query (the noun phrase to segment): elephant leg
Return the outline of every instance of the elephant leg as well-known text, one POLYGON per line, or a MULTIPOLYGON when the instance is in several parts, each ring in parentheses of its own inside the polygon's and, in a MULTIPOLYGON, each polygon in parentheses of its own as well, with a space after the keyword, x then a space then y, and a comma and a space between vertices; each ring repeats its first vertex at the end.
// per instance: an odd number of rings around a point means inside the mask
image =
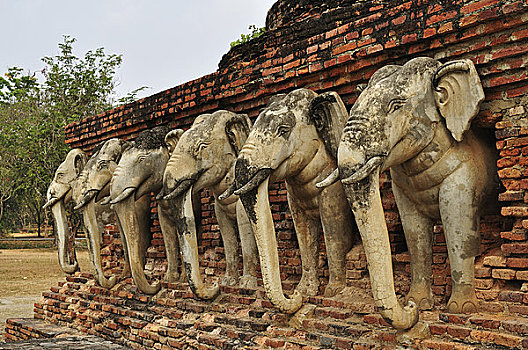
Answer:
POLYGON ((319 237, 321 230, 321 224, 319 217, 315 218, 308 217, 306 211, 299 207, 297 199, 290 195, 291 191, 288 191, 288 200, 297 236, 302 266, 302 276, 300 281, 296 288, 299 293, 304 296, 313 296, 317 294, 320 282, 319 281, 317 271, 317 265, 319 253, 319 237))
POLYGON ((255 289, 257 286, 257 248, 255 238, 249 220, 241 202, 239 200, 236 204, 237 221, 241 244, 243 263, 243 275, 240 280, 240 287, 244 288, 255 289))
POLYGON ((452 293, 447 305, 448 312, 455 313, 472 313, 478 311, 478 302, 475 294, 474 279, 474 258, 480 252, 479 219, 472 180, 472 171, 465 164, 459 171, 445 180, 440 191, 440 210, 448 251, 452 282, 452 293))
POLYGON ((432 287, 432 220, 418 211, 416 204, 409 199, 402 189, 393 183, 392 188, 400 214, 402 224, 410 256, 411 278, 411 285, 410 290, 406 297, 406 302, 412 301, 417 305, 420 310, 432 309, 434 302, 432 287))
POLYGON ((181 276, 180 273, 180 261, 179 256, 180 252, 179 247, 179 240, 175 222, 171 218, 170 213, 170 209, 158 204, 158 216, 163 236, 167 260, 167 270, 164 279, 167 282, 173 283, 179 281, 181 276))
POLYGON ((215 213, 219 226, 224 247, 224 252, 226 260, 226 272, 220 284, 231 286, 235 285, 239 282, 238 259, 238 241, 236 235, 236 223, 229 218, 224 208, 216 200, 215 205, 215 213))
POLYGON ((116 220, 121 240, 124 257, 123 269, 121 273, 120 279, 123 280, 132 276, 131 272, 129 256, 128 251, 128 243, 118 216, 116 214, 116 220))
POLYGON ((346 255, 352 246, 353 242, 353 230, 355 227, 353 216, 340 183, 336 183, 323 191, 320 196, 320 200, 319 204, 326 248, 329 271, 329 282, 325 289, 324 296, 329 297, 334 296, 342 290, 346 285, 346 255))

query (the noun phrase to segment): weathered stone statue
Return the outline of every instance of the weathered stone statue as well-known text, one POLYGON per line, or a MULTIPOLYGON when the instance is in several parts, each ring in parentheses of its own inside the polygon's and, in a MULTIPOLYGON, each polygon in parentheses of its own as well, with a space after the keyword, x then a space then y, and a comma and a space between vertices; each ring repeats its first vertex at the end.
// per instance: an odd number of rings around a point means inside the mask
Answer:
POLYGON ((401 66, 390 65, 382 68, 374 74, 352 108, 338 150, 339 173, 334 178, 341 178, 361 234, 368 262, 374 299, 383 317, 396 328, 407 329, 418 321, 418 308, 430 308, 433 304, 431 287, 432 265, 432 226, 434 220, 442 219, 447 245, 453 286, 448 305, 448 312, 473 312, 478 309, 474 289, 474 258, 479 252, 479 208, 496 189, 495 177, 496 171, 493 150, 470 129, 471 120, 478 114, 484 95, 478 75, 472 62, 468 60, 458 60, 443 64, 431 58, 416 58, 401 66), (392 271, 391 252, 379 190, 379 173, 390 168, 393 190, 399 210, 411 259, 411 285, 406 307, 401 307, 395 295, 392 271))
MULTIPOLYGON (((109 195, 110 183, 113 173, 122 154, 130 145, 126 141, 114 138, 106 141, 95 148, 92 155, 86 164, 79 177, 78 181, 78 185, 73 188, 72 195, 73 202, 77 204, 74 209, 82 211, 84 224, 87 231, 87 240, 91 262, 95 271, 95 278, 102 287, 109 288, 113 287, 117 281, 116 276, 105 277, 103 272, 100 251, 103 231, 106 224, 114 223, 114 214, 109 205, 106 205, 104 199, 109 195)), ((127 253, 125 248, 125 258, 126 262, 123 270, 122 277, 129 276, 130 272, 127 253)))
MULTIPOLYGON (((124 237, 124 247, 128 252, 132 276, 139 290, 146 294, 154 294, 160 290, 160 283, 150 284, 147 279, 144 271, 146 251, 152 239, 150 213, 151 193, 158 194, 163 185, 163 174, 171 151, 183 131, 179 129, 172 132, 168 135, 169 127, 161 126, 153 129, 144 131, 138 135, 135 141, 131 142, 131 147, 124 151, 111 180, 109 201, 116 213, 119 229, 124 237)), ((176 253, 176 270, 168 272, 178 277, 180 264, 176 253)), ((176 241, 175 250, 179 249, 176 241)), ((165 242, 169 245, 173 242, 165 242)))
POLYGON ((66 211, 66 205, 72 201, 72 188, 78 185, 78 178, 87 161, 87 157, 84 151, 77 149, 72 149, 67 155, 64 161, 60 164, 50 185, 47 192, 47 202, 43 207, 43 209, 50 207, 56 227, 57 242, 58 250, 58 257, 61 268, 66 273, 71 274, 78 270, 78 263, 76 259, 74 247, 70 247, 70 233, 66 211))
POLYGON ((318 292, 319 282, 317 269, 319 238, 322 226, 326 245, 330 278, 324 294, 331 297, 345 286, 345 257, 353 242, 354 220, 341 185, 337 183, 321 190, 314 185, 336 169, 335 153, 348 113, 335 108, 324 99, 318 99, 316 93, 307 89, 298 89, 286 95, 275 96, 260 114, 236 162, 236 182, 224 196, 229 195, 234 189, 234 194, 239 195, 248 215, 256 238, 259 254, 264 287, 271 302, 283 312, 293 313, 303 304, 301 295, 312 296, 318 292), (302 263, 302 277, 292 297, 287 299, 282 292, 276 237, 268 197, 268 183, 277 181, 285 178, 288 192, 288 200, 297 235, 302 263), (331 107, 327 114, 320 112, 331 107))
MULTIPOLYGON (((200 272, 195 220, 192 208, 193 203, 192 195, 207 187, 215 197, 215 212, 223 242, 226 261, 226 273, 221 283, 227 285, 238 285, 248 288, 256 288, 256 247, 253 234, 242 206, 237 197, 233 196, 225 199, 219 199, 218 196, 225 191, 234 180, 234 165, 237 155, 245 141, 252 124, 246 115, 221 110, 213 113, 200 115, 194 122, 190 129, 183 134, 171 155, 165 171, 163 193, 158 197, 161 203, 160 220, 174 223, 178 230, 183 261, 190 287, 197 297, 203 299, 211 299, 219 292, 219 285, 205 286, 200 272), (239 282, 237 229, 240 236, 243 262, 243 274, 239 282)), ((170 232, 174 237, 166 237, 166 242, 178 239, 174 232, 170 232)), ((167 254, 175 256, 179 252, 171 251, 167 248, 167 254)), ((169 232, 164 232, 164 236, 169 232)))

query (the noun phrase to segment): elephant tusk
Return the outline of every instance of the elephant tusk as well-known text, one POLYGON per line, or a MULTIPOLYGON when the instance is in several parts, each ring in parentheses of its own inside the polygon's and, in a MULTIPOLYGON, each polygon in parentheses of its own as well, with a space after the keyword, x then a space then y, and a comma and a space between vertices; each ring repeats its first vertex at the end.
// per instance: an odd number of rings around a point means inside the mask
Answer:
POLYGON ((168 200, 172 200, 178 197, 187 191, 188 188, 192 186, 195 181, 195 180, 191 178, 192 179, 187 179, 180 182, 176 188, 170 193, 169 194, 164 196, 163 199, 168 200))
POLYGON ((333 184, 339 180, 339 170, 337 167, 329 176, 320 182, 319 181, 316 185, 317 188, 322 188, 327 187, 333 184))
POLYGON ((131 195, 136 189, 136 187, 128 187, 119 195, 114 199, 109 202, 111 206, 122 201, 131 195))
POLYGON ((367 163, 360 168, 360 169, 350 176, 346 178, 341 180, 342 183, 346 185, 356 183, 362 180, 368 176, 374 169, 381 165, 384 159, 383 157, 379 156, 375 156, 370 159, 367 163))
POLYGON ((45 210, 47 208, 52 206, 59 201, 62 197, 52 197, 48 202, 43 205, 42 209, 45 210))
POLYGON ((91 200, 94 198, 98 191, 97 189, 91 189, 86 192, 80 203, 76 205, 73 209, 76 210, 78 210, 83 207, 91 200))
POLYGON ((273 169, 269 168, 265 168, 258 171, 256 172, 246 184, 234 192, 235 195, 242 195, 258 187, 265 179, 269 177, 273 169))
POLYGON ((224 200, 231 196, 235 191, 236 189, 236 181, 233 181, 226 191, 225 191, 217 198, 220 200, 224 200))
POLYGON ((157 194, 156 199, 158 201, 164 200, 163 199, 165 195, 164 189, 162 188, 160 192, 157 194))
POLYGON ((106 198, 105 196, 99 204, 102 205, 106 205, 110 203, 111 199, 111 197, 110 196, 106 196, 106 198))

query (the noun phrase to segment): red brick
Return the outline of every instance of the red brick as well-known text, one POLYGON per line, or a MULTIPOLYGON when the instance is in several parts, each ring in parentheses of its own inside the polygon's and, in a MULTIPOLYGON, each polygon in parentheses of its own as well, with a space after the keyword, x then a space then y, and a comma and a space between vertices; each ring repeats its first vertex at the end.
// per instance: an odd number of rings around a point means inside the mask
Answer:
POLYGON ((524 281, 528 281, 528 271, 517 271, 516 274, 516 279, 524 281))
POLYGON ((510 243, 512 244, 502 244, 501 249, 505 254, 528 254, 528 244, 514 243, 510 243))
POLYGON ((500 256, 488 256, 484 257, 483 263, 485 266, 498 267, 506 267, 507 265, 507 261, 506 257, 500 256))
POLYGON ((464 14, 477 11, 482 9, 496 4, 499 3, 499 0, 482 0, 484 1, 480 1, 472 2, 467 5, 463 6, 460 10, 461 13, 464 14))
POLYGON ((454 18, 457 14, 457 12, 455 11, 451 11, 447 12, 443 12, 437 15, 434 15, 428 18, 426 22, 426 26, 430 26, 435 23, 447 20, 454 18))
POLYGON ((528 207, 503 207, 501 211, 501 214, 505 216, 509 216, 524 217, 528 216, 528 207))
POLYGON ((431 324, 429 326, 430 331, 432 335, 441 335, 447 332, 447 325, 431 324))
POLYGON ((471 333, 471 329, 455 326, 448 326, 447 329, 447 334, 448 334, 453 337, 459 339, 463 339, 467 338, 470 334, 471 333))
POLYGON ((409 43, 414 42, 417 40, 417 34, 407 34, 402 37, 402 43, 405 44, 409 43))
POLYGON ((392 20, 392 24, 396 25, 400 25, 400 24, 404 23, 407 17, 406 15, 402 15, 402 16, 396 18, 392 20))
POLYGON ((514 279, 515 277, 515 270, 509 269, 493 269, 492 272, 492 277, 497 279, 510 280, 514 279))

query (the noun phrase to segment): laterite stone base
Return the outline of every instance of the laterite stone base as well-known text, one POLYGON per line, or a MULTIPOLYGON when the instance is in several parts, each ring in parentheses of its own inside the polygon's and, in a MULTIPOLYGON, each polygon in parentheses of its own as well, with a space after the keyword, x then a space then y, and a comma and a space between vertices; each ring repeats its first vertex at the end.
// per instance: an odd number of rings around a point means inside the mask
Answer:
POLYGON ((103 339, 99 337, 86 335, 70 328, 58 326, 39 319, 21 318, 23 319, 11 319, 6 322, 6 333, 7 343, 0 342, 0 350, 14 349, 37 350, 104 350, 124 350, 127 348, 103 339))
MULTIPOLYGON (((104 338, 114 343, 137 349, 346 349, 499 349, 508 348, 521 349, 528 348, 528 319, 520 316, 485 313, 473 315, 459 315, 443 313, 440 307, 432 311, 421 312, 419 324, 409 332, 399 332, 388 326, 375 310, 370 293, 358 288, 348 287, 339 295, 333 298, 310 297, 305 300, 305 305, 297 315, 286 315, 272 308, 262 289, 253 290, 230 287, 222 287, 220 295, 212 302, 195 300, 186 283, 163 284, 163 292, 154 297, 138 293, 134 284, 122 283, 112 290, 106 290, 95 285, 95 281, 84 274, 79 274, 46 293, 42 300, 35 304, 35 317, 58 326, 68 326, 76 328, 60 336, 73 335, 76 331, 104 338)), ((8 320, 7 331, 11 340, 53 336, 56 328, 45 330, 34 326, 27 320, 8 320)), ((516 301, 505 301, 501 303, 506 309, 515 307, 516 301)))

